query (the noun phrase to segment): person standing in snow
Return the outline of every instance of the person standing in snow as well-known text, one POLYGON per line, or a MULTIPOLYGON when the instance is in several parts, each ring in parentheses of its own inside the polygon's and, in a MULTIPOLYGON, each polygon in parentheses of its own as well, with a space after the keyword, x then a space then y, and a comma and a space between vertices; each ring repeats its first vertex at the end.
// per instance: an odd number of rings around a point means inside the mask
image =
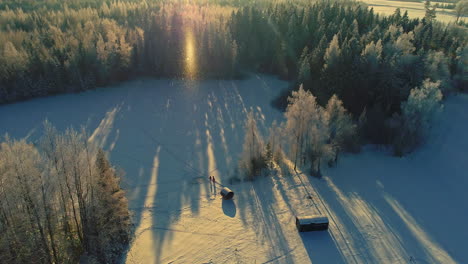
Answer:
POLYGON ((210 182, 210 188, 211 192, 215 193, 216 191, 214 181, 214 176, 209 176, 210 182))
POLYGON ((215 197, 217 193, 216 186, 216 181, 214 176, 212 176, 213 184, 213 190, 215 197))

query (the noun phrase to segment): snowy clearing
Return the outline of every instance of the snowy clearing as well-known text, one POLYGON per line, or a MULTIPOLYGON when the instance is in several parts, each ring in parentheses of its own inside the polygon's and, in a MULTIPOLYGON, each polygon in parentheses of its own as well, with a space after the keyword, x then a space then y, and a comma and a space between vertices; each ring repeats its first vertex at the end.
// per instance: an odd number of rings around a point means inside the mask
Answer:
MULTIPOLYGON (((408 11, 408 16, 411 18, 423 18, 425 14, 424 1, 418 2, 399 1, 391 0, 359 0, 365 3, 377 13, 388 16, 393 14, 397 8, 400 8, 402 16, 405 11, 408 11)), ((437 8, 436 19, 439 21, 447 23, 456 21, 456 15, 454 10, 449 9, 437 8)), ((462 20, 465 18, 461 17, 460 19, 462 20)), ((434 4, 435 2, 431 3, 434 4)))
POLYGON ((28 137, 33 141, 40 132, 43 120, 47 118, 59 129, 86 125, 90 133, 90 140, 109 151, 112 162, 122 167, 127 174, 123 180, 136 226, 134 241, 125 259, 126 263, 402 263, 468 263, 466 244, 468 237, 468 193, 465 189, 468 184, 468 139, 465 134, 468 129, 468 95, 459 95, 449 98, 427 145, 408 157, 397 158, 377 147, 366 147, 361 154, 341 156, 337 168, 325 169, 322 179, 294 173, 289 166, 284 166, 281 174, 244 183, 228 184, 234 174, 243 139, 243 123, 248 109, 253 108, 260 119, 259 125, 264 132, 274 119, 282 120, 282 113, 270 107, 270 101, 288 84, 268 76, 254 76, 250 79, 239 81, 207 81, 199 83, 165 80, 142 80, 83 93, 44 98, 8 105, 0 106, 0 134, 7 133, 16 138, 28 137), (330 230, 323 232, 298 233, 294 224, 295 213, 322 213, 330 218, 330 230), (234 201, 223 201, 218 193, 220 189, 208 181, 208 175, 214 175, 218 181, 229 186, 235 192, 234 201))

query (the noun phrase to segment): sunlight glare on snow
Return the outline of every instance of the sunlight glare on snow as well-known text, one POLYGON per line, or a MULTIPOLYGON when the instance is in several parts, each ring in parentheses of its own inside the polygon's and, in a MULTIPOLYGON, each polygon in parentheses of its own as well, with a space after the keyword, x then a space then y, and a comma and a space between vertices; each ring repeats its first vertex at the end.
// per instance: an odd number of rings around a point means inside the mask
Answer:
POLYGON ((112 109, 106 113, 105 117, 102 119, 99 125, 88 139, 88 142, 97 146, 101 148, 103 148, 107 140, 107 139, 113 128, 115 118, 121 107, 117 106, 112 109))
MULTIPOLYGON (((366 261, 359 250, 359 247, 357 246, 345 224, 331 208, 329 204, 323 199, 321 206, 316 206, 315 209, 317 209, 316 213, 322 214, 322 210, 331 219, 329 231, 332 237, 333 241, 341 256, 346 263, 365 263, 366 261)), ((291 173, 295 173, 302 183, 303 187, 308 186, 312 189, 314 194, 318 195, 317 190, 313 186, 308 176, 303 178, 307 181, 304 183, 300 175, 304 173, 299 169, 294 170, 294 164, 291 160, 286 157, 283 157, 285 165, 291 173)))
POLYGON ((208 172, 211 176, 215 176, 215 178, 219 179, 219 174, 217 170, 216 159, 214 153, 213 140, 209 129, 206 130, 207 144, 207 149, 206 149, 208 160, 208 172))
POLYGON ((368 253, 370 258, 375 262, 387 261, 391 263, 404 263, 408 255, 398 238, 398 237, 385 222, 374 207, 366 201, 355 192, 346 194, 336 186, 330 177, 324 177, 327 184, 336 195, 342 205, 343 208, 354 224, 360 230, 367 245, 365 252, 368 253))
POLYGON ((453 264, 457 263, 444 249, 439 246, 437 242, 433 240, 429 234, 425 231, 422 228, 418 223, 402 206, 399 202, 389 195, 385 195, 384 197, 387 202, 401 219, 411 232, 414 236, 420 243, 426 253, 427 253, 428 257, 432 258, 433 263, 438 263, 453 264))
POLYGON ((186 29, 185 32, 184 58, 184 77, 189 80, 193 80, 197 77, 198 69, 196 54, 196 43, 194 35, 192 30, 190 29, 186 29))
MULTIPOLYGON (((136 228, 135 234, 137 238, 132 244, 129 250, 128 255, 132 263, 155 263, 154 255, 150 252, 155 248, 154 240, 152 236, 152 232, 147 232, 152 225, 154 215, 149 211, 143 210, 140 217, 142 220, 136 228)), ((159 146, 157 149, 155 156, 153 160, 153 166, 151 172, 151 177, 150 182, 148 186, 146 197, 144 203, 144 207, 153 207, 156 194, 157 190, 157 184, 159 168, 160 163, 159 159, 161 147, 159 146)))

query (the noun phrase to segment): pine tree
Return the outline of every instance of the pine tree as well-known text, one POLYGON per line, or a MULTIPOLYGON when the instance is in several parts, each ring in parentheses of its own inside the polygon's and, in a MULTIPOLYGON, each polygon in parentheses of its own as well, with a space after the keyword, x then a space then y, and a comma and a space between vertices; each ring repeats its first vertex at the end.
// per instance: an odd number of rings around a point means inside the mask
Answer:
POLYGON ((451 88, 450 79, 450 72, 448 59, 446 55, 441 51, 432 51, 432 50, 428 52, 424 62, 425 66, 426 77, 434 81, 441 81, 440 88, 443 92, 447 92, 451 88))
POLYGON ((283 153, 282 147, 282 143, 283 143, 281 139, 283 138, 282 125, 278 125, 276 121, 276 119, 272 124, 269 130, 269 134, 268 143, 270 145, 273 157, 273 161, 278 164, 280 164, 282 160, 282 151, 283 153))
POLYGON ((96 167, 97 179, 95 191, 97 201, 94 210, 94 218, 96 222, 93 228, 94 234, 94 244, 97 250, 96 255, 102 263, 115 263, 123 250, 129 242, 130 237, 129 234, 131 222, 128 207, 128 202, 124 192, 120 187, 119 179, 114 168, 112 168, 104 152, 100 149, 97 154, 96 159, 96 167))
POLYGON ((324 56, 324 60, 325 64, 324 65, 324 69, 332 68, 333 67, 338 64, 340 59, 341 53, 341 49, 339 43, 338 35, 336 33, 333 37, 333 38, 325 52, 324 56))
POLYGON ((377 43, 372 42, 366 45, 366 46, 362 52, 361 55, 363 57, 370 67, 371 73, 375 71, 382 58, 382 53, 383 49, 382 42, 380 39, 377 43))
POLYGON ((404 54, 412 54, 416 49, 414 46, 413 42, 414 40, 414 33, 412 32, 408 32, 410 33, 404 33, 399 36, 395 42, 395 47, 404 54))
POLYGON ((339 153, 345 148, 347 144, 349 145, 352 138, 356 131, 356 126, 353 124, 351 115, 347 111, 343 106, 342 101, 334 94, 327 103, 326 110, 328 114, 329 122, 329 133, 330 141, 332 149, 334 155, 333 162, 335 165, 338 160, 339 153))
POLYGON ((403 154, 412 150, 423 142, 430 128, 431 123, 435 115, 441 108, 440 102, 442 99, 442 94, 439 88, 441 82, 432 82, 428 79, 423 82, 421 87, 412 89, 407 101, 402 104, 402 128, 400 129, 400 133, 395 142, 395 152, 403 154))
POLYGON ((433 19, 434 21, 436 17, 436 7, 431 7, 430 1, 428 0, 426 0, 425 5, 424 3, 425 11, 425 15, 423 19, 423 21, 427 24, 428 24, 432 23, 433 19))
POLYGON ((326 90, 325 99, 326 100, 333 94, 340 94, 341 84, 341 78, 343 73, 342 68, 343 67, 342 60, 342 51, 339 44, 339 39, 336 33, 333 38, 325 52, 324 57, 324 62, 322 75, 322 79, 325 86, 324 89, 326 90))
POLYGON ((302 53, 301 57, 299 61, 299 69, 298 80, 300 83, 304 83, 309 81, 311 77, 311 72, 310 61, 310 57, 307 46, 305 47, 302 53))
POLYGON ((263 138, 258 130, 257 123, 253 110, 249 110, 251 111, 247 114, 247 118, 245 122, 245 133, 242 156, 241 157, 240 167, 244 170, 247 177, 251 180, 256 176, 260 174, 262 169, 265 168, 265 162, 263 142, 263 138))

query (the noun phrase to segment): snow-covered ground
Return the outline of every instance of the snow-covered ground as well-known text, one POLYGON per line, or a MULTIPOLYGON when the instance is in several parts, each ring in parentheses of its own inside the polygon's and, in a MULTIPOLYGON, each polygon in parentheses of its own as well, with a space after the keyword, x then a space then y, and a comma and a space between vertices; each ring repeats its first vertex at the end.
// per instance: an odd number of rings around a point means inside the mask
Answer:
POLYGON ((134 240, 124 262, 129 263, 405 263, 467 263, 468 223, 468 142, 468 95, 454 96, 445 101, 445 109, 427 144, 415 153, 403 158, 393 157, 384 150, 366 146, 361 154, 342 156, 336 168, 325 170, 322 180, 295 173, 286 165, 279 175, 261 178, 254 182, 229 184, 229 179, 236 174, 235 167, 242 147, 243 131, 242 125, 248 109, 253 108, 261 120, 260 125, 263 130, 275 119, 282 120, 282 114, 270 106, 271 99, 288 84, 268 76, 253 76, 249 80, 235 81, 207 81, 199 83, 165 80, 140 80, 84 93, 44 98, 15 104, 0 106, 0 134, 8 133, 15 138, 28 137, 33 141, 39 133, 42 121, 47 118, 61 130, 69 126, 86 125, 90 132, 90 140, 110 151, 111 161, 125 170, 124 186, 127 191, 136 227, 134 240), (328 215, 331 221, 329 231, 298 234, 294 224, 295 213, 320 213, 328 215), (207 175, 214 175, 218 181, 229 186, 235 193, 234 201, 223 201, 218 193, 220 188, 209 183, 207 175))

